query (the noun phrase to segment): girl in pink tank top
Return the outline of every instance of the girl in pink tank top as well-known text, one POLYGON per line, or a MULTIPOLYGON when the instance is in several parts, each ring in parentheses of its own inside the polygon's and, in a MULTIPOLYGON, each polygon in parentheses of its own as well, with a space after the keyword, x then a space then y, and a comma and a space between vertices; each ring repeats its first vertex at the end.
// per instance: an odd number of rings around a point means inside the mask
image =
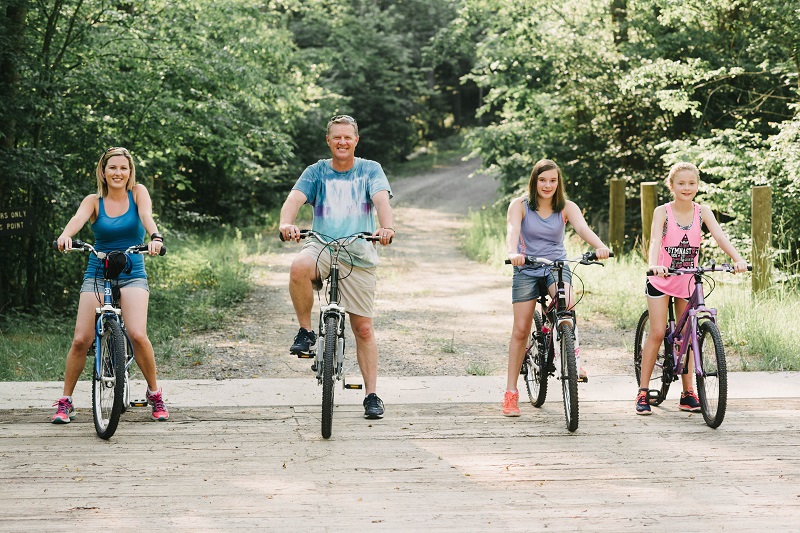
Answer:
MULTIPOLYGON (((669 295, 674 297, 676 316, 680 316, 687 306, 689 297, 694 289, 692 275, 667 276, 667 268, 685 268, 697 266, 702 235, 701 227, 704 223, 719 246, 734 262, 735 272, 747 272, 747 265, 725 235, 715 218, 709 206, 693 202, 699 188, 699 170, 692 163, 677 163, 671 168, 666 182, 673 195, 673 201, 656 208, 653 216, 649 252, 649 268, 655 275, 648 277, 646 290, 650 323, 650 330, 642 351, 642 363, 639 388, 636 400, 636 413, 642 415, 652 414, 647 399, 647 393, 658 350, 663 343, 668 315, 669 295)), ((699 401, 692 388, 693 362, 689 357, 688 372, 681 376, 683 390, 679 404, 680 410, 696 412, 700 410, 699 401)))

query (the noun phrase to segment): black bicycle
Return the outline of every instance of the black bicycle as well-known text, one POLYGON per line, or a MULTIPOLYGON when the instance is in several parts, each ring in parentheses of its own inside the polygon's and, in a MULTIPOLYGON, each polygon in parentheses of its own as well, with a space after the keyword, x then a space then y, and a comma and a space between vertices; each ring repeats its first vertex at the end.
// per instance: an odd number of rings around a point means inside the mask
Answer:
MULTIPOLYGON (((561 381, 567 429, 571 432, 576 431, 579 421, 578 398, 578 385, 579 381, 575 350, 576 335, 576 301, 571 310, 567 309, 566 290, 563 278, 563 269, 570 263, 589 265, 604 265, 597 258, 594 252, 587 252, 573 259, 553 261, 526 255, 525 264, 540 267, 549 267, 557 275, 556 298, 551 298, 542 278, 538 303, 543 312, 535 311, 530 341, 526 349, 520 373, 524 375, 529 398, 534 407, 542 407, 546 398, 548 377, 559 371, 557 379, 561 381)), ((510 260, 506 260, 506 264, 510 264, 510 260)))
MULTIPOLYGON (((342 381, 344 389, 362 389, 362 384, 345 382, 343 368, 345 353, 345 333, 346 309, 340 305, 339 283, 345 276, 340 276, 340 268, 339 257, 342 252, 347 253, 347 247, 359 239, 370 241, 379 242, 380 238, 366 232, 361 232, 339 239, 327 239, 321 234, 312 230, 300 230, 300 238, 312 238, 324 245, 331 255, 330 271, 327 279, 328 289, 328 299, 327 304, 320 305, 320 309, 317 346, 312 348, 308 354, 301 354, 297 357, 315 359, 311 367, 315 372, 318 382, 323 388, 321 430, 322 437, 326 439, 331 436, 334 395, 334 381, 342 381)), ((321 280, 316 289, 322 290, 321 280)), ((282 233, 279 237, 284 240, 282 233)))
MULTIPOLYGON (((129 266, 128 255, 148 252, 148 244, 141 244, 132 246, 123 251, 100 252, 88 243, 74 239, 71 247, 63 252, 88 252, 93 254, 101 261, 103 272, 103 294, 102 307, 96 308, 95 340, 88 354, 94 354, 92 401, 92 409, 95 428, 99 438, 108 439, 114 435, 122 413, 130 406, 138 407, 148 405, 146 400, 130 400, 130 378, 129 369, 134 361, 134 351, 126 330, 120 304, 120 290, 112 283, 129 266)), ((166 247, 162 246, 159 256, 166 254, 166 247)), ((58 251, 58 242, 53 240, 52 247, 58 251)), ((98 285, 98 302, 100 288, 98 285)))

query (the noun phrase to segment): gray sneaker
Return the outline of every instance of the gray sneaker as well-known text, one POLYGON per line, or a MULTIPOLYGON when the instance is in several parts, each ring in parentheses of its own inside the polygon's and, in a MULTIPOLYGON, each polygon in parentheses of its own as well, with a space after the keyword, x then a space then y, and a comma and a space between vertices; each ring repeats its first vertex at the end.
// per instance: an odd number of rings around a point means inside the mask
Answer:
POLYGON ((384 413, 384 406, 382 401, 375 393, 371 393, 365 397, 363 403, 365 410, 364 418, 369 419, 379 419, 383 417, 384 413))

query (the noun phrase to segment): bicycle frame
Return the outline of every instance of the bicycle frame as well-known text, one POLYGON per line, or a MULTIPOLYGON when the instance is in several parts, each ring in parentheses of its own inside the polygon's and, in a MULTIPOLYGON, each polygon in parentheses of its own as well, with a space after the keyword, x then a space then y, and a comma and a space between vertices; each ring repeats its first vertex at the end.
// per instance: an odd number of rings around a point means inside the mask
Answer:
POLYGON ((668 328, 665 336, 666 344, 673 360, 673 380, 686 371, 684 361, 691 346, 695 365, 694 372, 699 375, 703 375, 702 362, 700 356, 699 343, 697 334, 699 321, 706 318, 716 324, 716 309, 706 307, 704 297, 701 272, 693 272, 695 288, 685 309, 676 323, 674 308, 674 297, 670 296, 670 300, 668 308, 668 328))

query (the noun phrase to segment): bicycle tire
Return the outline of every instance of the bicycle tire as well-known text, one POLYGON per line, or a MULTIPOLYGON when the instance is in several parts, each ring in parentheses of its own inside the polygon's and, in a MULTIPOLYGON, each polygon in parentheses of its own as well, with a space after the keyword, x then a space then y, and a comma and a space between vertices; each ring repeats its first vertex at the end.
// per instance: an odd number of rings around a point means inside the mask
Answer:
POLYGON ((326 439, 330 438, 332 431, 332 420, 334 396, 334 361, 336 357, 336 353, 338 322, 338 317, 334 316, 329 316, 325 318, 325 328, 322 381, 323 388, 321 429, 322 437, 326 439))
POLYGON ((106 440, 112 437, 116 431, 123 408, 125 382, 124 378, 125 370, 125 340, 120 324, 114 319, 104 319, 104 332, 100 340, 100 375, 94 372, 92 396, 92 409, 95 428, 98 436, 106 440))
MULTIPOLYGON (((667 362, 665 346, 666 340, 660 346, 657 354, 655 364, 651 376, 649 389, 659 391, 658 398, 649 397, 649 404, 655 406, 660 405, 666 397, 672 381, 672 363, 671 358, 667 362), (660 384, 653 382, 660 379, 660 384)), ((642 351, 649 333, 650 326, 649 321, 649 311, 645 310, 642 314, 639 320, 636 331, 634 349, 634 367, 637 386, 641 383, 642 351)))
POLYGON ((726 413, 727 395, 727 369, 723 343, 717 324, 709 320, 704 320, 699 324, 698 343, 702 367, 701 372, 696 374, 697 390, 703 417, 707 425, 712 428, 717 428, 722 422, 726 413), (706 341, 711 340, 711 345, 706 341))
POLYGON ((558 328, 560 339, 560 349, 562 388, 567 429, 572 433, 577 430, 579 420, 578 399, 578 376, 574 345, 574 333, 571 323, 562 323, 558 328))
POLYGON ((530 402, 535 407, 540 407, 545 403, 547 391, 548 366, 547 357, 547 350, 544 343, 544 335, 542 331, 543 323, 540 313, 537 310, 534 315, 534 331, 532 332, 530 342, 526 349, 524 362, 526 370, 525 375, 526 386, 530 402))

